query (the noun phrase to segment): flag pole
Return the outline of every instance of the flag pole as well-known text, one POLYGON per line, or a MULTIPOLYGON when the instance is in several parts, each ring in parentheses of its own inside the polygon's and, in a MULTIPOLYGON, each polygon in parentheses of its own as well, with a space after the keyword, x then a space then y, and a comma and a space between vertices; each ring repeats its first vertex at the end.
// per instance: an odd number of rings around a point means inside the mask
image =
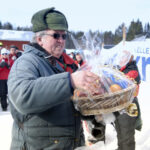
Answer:
POLYGON ((126 36, 126 31, 125 24, 123 24, 123 30, 122 28, 123 32, 123 46, 125 46, 126 36))

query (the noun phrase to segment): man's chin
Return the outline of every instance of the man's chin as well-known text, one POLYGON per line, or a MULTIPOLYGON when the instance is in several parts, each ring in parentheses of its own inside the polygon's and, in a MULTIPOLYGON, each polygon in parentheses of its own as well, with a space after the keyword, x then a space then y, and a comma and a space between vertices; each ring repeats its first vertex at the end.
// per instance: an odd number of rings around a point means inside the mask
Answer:
POLYGON ((61 58, 59 57, 63 54, 61 53, 57 54, 55 54, 54 57, 59 58, 61 58))

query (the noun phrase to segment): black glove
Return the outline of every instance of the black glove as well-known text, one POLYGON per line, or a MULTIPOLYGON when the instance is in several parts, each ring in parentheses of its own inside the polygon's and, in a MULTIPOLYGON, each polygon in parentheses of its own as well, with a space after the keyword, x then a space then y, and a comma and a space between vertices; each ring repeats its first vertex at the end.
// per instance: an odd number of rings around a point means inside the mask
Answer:
POLYGON ((3 61, 0 63, 0 67, 3 68, 6 66, 7 68, 11 67, 4 61, 3 61))

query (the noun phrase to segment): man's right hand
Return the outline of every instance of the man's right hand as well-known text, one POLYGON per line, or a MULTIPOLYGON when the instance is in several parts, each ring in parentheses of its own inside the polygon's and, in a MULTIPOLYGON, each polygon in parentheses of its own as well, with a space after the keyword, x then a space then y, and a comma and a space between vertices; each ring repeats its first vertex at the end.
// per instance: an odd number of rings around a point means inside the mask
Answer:
POLYGON ((86 91, 90 93, 91 94, 96 93, 98 92, 100 87, 99 86, 100 77, 93 73, 92 72, 83 70, 83 71, 81 70, 79 71, 77 71, 73 73, 69 76, 71 76, 71 82, 74 89, 76 88, 85 90, 86 91))

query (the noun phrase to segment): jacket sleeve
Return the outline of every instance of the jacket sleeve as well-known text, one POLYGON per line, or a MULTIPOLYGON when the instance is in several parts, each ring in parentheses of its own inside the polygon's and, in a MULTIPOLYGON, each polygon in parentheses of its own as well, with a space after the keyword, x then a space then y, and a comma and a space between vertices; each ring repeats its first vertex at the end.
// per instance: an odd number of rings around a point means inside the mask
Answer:
POLYGON ((135 70, 131 70, 133 71, 129 71, 126 75, 127 76, 134 79, 138 77, 138 72, 135 70))
POLYGON ((65 72, 65 73, 56 74, 45 77, 40 77, 39 74, 39 69, 35 64, 30 61, 23 59, 19 62, 19 58, 13 65, 9 75, 8 84, 8 93, 9 99, 14 106, 19 112, 23 114, 38 113, 45 111, 45 110, 53 108, 55 106, 69 101, 72 94, 70 83, 70 77, 69 73, 65 72))

